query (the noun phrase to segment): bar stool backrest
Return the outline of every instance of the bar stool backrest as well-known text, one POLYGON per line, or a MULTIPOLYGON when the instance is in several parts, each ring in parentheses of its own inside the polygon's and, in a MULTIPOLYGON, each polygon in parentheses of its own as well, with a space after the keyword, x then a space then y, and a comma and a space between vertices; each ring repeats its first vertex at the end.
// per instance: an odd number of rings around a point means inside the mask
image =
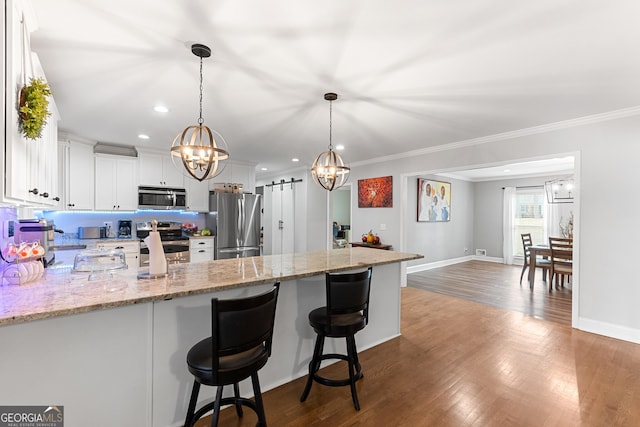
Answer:
POLYGON ((326 283, 327 311, 329 315, 336 315, 362 312, 365 319, 365 325, 368 320, 368 315, 372 266, 365 271, 356 273, 326 273, 326 283))
POLYGON ((277 300, 279 289, 279 283, 276 283, 271 291, 252 297, 246 298, 220 300, 216 298, 212 298, 212 332, 213 354, 219 356, 213 358, 213 369, 215 373, 218 369, 219 357, 229 356, 262 346, 267 356, 271 356, 271 350, 277 300))

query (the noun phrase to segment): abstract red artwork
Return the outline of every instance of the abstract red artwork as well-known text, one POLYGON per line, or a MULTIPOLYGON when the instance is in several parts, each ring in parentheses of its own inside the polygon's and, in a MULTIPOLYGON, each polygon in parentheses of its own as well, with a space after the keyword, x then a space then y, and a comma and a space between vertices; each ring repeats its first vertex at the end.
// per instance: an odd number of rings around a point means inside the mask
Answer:
POLYGON ((375 207, 392 207, 393 184, 392 180, 392 176, 373 178, 358 180, 358 208, 375 207))

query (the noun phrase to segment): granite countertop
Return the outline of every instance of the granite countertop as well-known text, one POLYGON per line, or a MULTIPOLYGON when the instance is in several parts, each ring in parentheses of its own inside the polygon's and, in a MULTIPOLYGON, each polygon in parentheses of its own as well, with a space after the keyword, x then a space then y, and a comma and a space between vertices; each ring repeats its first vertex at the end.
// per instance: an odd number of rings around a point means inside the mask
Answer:
POLYGON ((145 302, 155 301, 234 288, 295 279, 355 268, 393 263, 423 258, 422 255, 390 251, 372 250, 365 248, 346 248, 342 249, 314 251, 302 253, 219 260, 200 263, 170 264, 167 277, 156 279, 137 279, 138 273, 148 271, 147 267, 114 272, 112 279, 88 281, 88 273, 73 273, 68 269, 46 271, 46 275, 42 280, 19 285, 0 284, 0 326, 145 302))

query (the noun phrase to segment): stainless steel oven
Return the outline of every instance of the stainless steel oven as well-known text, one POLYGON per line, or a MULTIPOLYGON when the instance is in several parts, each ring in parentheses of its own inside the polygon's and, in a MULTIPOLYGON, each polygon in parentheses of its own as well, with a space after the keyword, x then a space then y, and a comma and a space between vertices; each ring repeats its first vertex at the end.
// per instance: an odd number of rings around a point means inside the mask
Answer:
MULTIPOLYGON (((185 263, 190 262, 190 253, 189 238, 182 235, 181 223, 171 222, 159 222, 157 228, 161 239, 166 260, 168 264, 185 263)), ((136 223, 136 236, 141 239, 140 254, 140 267, 149 266, 149 250, 142 239, 148 236, 152 229, 151 222, 136 223)))

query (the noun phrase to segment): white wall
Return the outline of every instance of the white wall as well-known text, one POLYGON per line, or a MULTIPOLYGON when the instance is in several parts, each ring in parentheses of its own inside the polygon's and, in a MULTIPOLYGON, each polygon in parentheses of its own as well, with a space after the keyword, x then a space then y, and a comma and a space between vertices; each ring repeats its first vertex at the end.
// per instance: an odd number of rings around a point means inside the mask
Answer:
MULTIPOLYGON (((274 182, 279 183, 281 179, 288 181, 292 179, 302 181, 295 183, 295 194, 294 198, 295 210, 295 237, 294 247, 296 252, 320 249, 327 249, 330 241, 328 231, 329 218, 326 192, 313 183, 310 173, 305 169, 294 170, 285 175, 275 175, 261 178, 256 182, 257 186, 270 184, 274 182)), ((270 206, 268 202, 268 197, 265 197, 264 228, 264 234, 265 254, 270 254, 267 248, 271 241, 270 232, 270 206)), ((270 187, 265 187, 265 191, 270 191, 270 187)))

